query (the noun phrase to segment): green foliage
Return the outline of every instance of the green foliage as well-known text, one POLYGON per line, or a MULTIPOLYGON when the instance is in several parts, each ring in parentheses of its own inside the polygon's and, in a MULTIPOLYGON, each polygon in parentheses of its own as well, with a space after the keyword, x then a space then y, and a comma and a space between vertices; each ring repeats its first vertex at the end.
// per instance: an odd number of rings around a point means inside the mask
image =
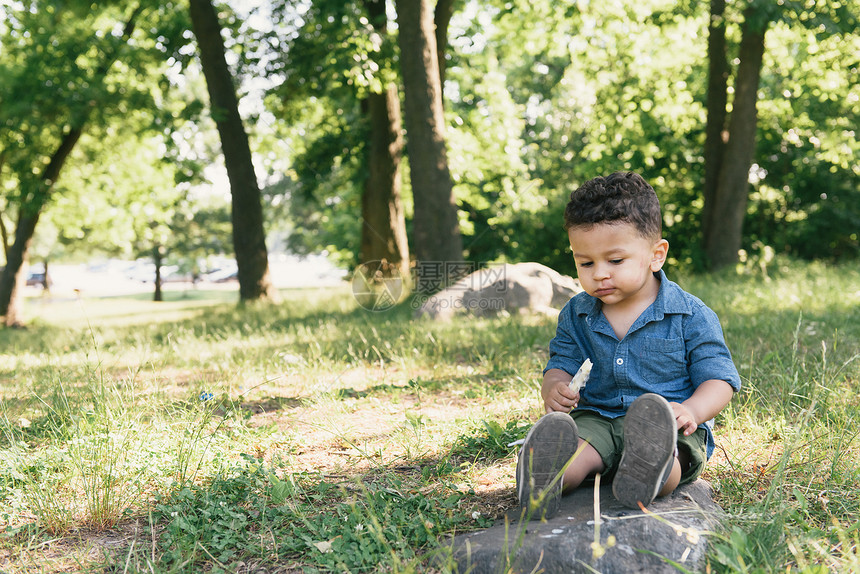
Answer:
MULTIPOLYGON (((602 5, 540 0, 536 2, 459 3, 451 23, 445 93, 450 161, 469 260, 536 260, 565 271, 570 265, 559 216, 569 192, 587 178, 621 169, 637 170, 653 183, 662 201, 673 263, 693 268, 700 264, 699 248, 706 57, 706 2, 612 2, 602 5)), ((202 95, 184 6, 172 4, 115 2, 92 6, 78 1, 58 5, 48 2, 4 6, 0 66, 0 217, 9 234, 19 209, 40 206, 47 193, 37 180, 66 128, 84 122, 91 137, 83 139, 56 189, 60 199, 35 246, 41 257, 82 249, 81 234, 110 253, 127 248, 129 221, 116 211, 115 191, 138 193, 151 181, 165 190, 171 177, 179 188, 175 201, 200 174, 213 151, 197 144, 207 131, 185 120, 200 119, 202 95), (151 169, 123 166, 122 157, 145 157, 151 169), (130 42, 123 41, 122 28, 135 15, 137 23, 130 42), (152 156, 153 149, 172 162, 168 169, 152 156)), ((302 5, 279 1, 248 14, 222 6, 232 60, 241 78, 264 77, 273 86, 265 103, 276 118, 265 157, 271 184, 266 191, 273 226, 290 230, 289 247, 303 253, 326 249, 351 266, 358 251, 365 131, 360 103, 365 94, 397 79, 394 35, 373 27, 363 3, 320 0, 302 5), (254 23, 271 12, 272 29, 258 29, 254 23)), ((788 1, 756 12, 770 21, 759 105, 760 129, 743 247, 750 254, 765 247, 805 259, 855 257, 860 254, 856 126, 858 118, 856 6, 846 3, 788 1)), ((727 8, 728 38, 736 39, 746 2, 727 8)), ((183 240, 178 251, 200 242, 183 240)), ((162 237, 171 226, 161 220, 162 237)))
POLYGON ((303 254, 326 250, 347 266, 355 266, 360 246, 362 185, 366 177, 365 146, 368 132, 361 102, 371 92, 379 93, 396 78, 392 65, 396 43, 393 37, 370 22, 364 3, 319 0, 308 4, 306 11, 299 12, 291 2, 275 2, 271 9, 282 24, 270 34, 269 40, 279 57, 271 72, 282 80, 267 96, 268 108, 287 125, 281 135, 290 148, 292 168, 288 174, 277 174, 276 182, 263 191, 275 206, 273 217, 287 217, 291 223, 287 244, 291 250, 303 254))
MULTIPOLYGON (((221 197, 200 195, 190 187, 177 165, 162 158, 163 144, 159 136, 135 136, 100 129, 96 137, 84 136, 74 162, 67 167, 37 231, 30 257, 57 259, 62 257, 80 259, 96 255, 118 256, 126 258, 149 257, 155 245, 161 246, 166 260, 173 264, 180 264, 184 271, 191 271, 198 261, 212 255, 232 252, 230 203, 221 197), (124 161, 128 157, 136 157, 134 162, 124 161)), ((128 118, 129 123, 144 118, 128 118)))
POLYGON ((136 51, 127 50, 127 38, 123 37, 124 27, 130 22, 145 26, 150 6, 134 7, 121 2, 101 5, 99 10, 83 9, 80 3, 73 2, 66 6, 38 3, 27 9, 6 8, 7 32, 3 38, 4 81, 0 98, 3 102, 0 140, 7 166, 20 182, 17 199, 24 202, 28 201, 29 179, 40 174, 41 169, 33 169, 51 155, 67 126, 79 127, 87 123, 104 126, 110 119, 136 109, 155 107, 152 88, 141 80, 161 63, 161 54, 150 39, 142 37, 136 51), (136 77, 125 74, 133 66, 141 75, 136 77))
POLYGON ((267 561, 272 556, 289 558, 309 557, 324 571, 361 572, 387 565, 395 567, 415 559, 422 548, 437 542, 439 535, 467 522, 462 513, 457 510, 464 495, 456 491, 438 490, 428 494, 414 493, 396 476, 354 486, 327 482, 323 476, 294 474, 278 477, 274 470, 246 455, 245 464, 226 470, 206 486, 191 486, 177 492, 158 503, 152 518, 167 525, 157 543, 162 551, 158 569, 190 573, 211 560, 228 572, 242 561, 267 561))
POLYGON ((346 102, 344 107, 337 107, 338 103, 326 99, 307 106, 308 116, 305 124, 307 131, 305 141, 295 144, 296 162, 290 176, 264 190, 265 195, 283 207, 273 210, 275 215, 287 216, 292 223, 286 243, 292 252, 308 254, 325 250, 350 268, 356 263, 360 244, 361 221, 357 214, 361 213, 361 196, 365 170, 364 158, 366 127, 357 101, 346 102))
MULTIPOLYGON (((535 260, 564 271, 571 268, 560 217, 569 192, 588 178, 618 170, 638 170, 655 186, 664 209, 664 233, 672 245, 671 262, 693 270, 702 266, 700 225, 707 66, 707 4, 700 2, 670 3, 664 2, 591 4, 539 1, 463 5, 451 21, 445 91, 450 167, 460 208, 466 255, 472 261, 535 260)), ((858 226, 857 140, 852 131, 857 122, 856 66, 857 38, 852 26, 858 15, 847 4, 826 4, 813 10, 799 2, 787 2, 771 11, 758 11, 776 23, 769 27, 765 68, 760 92, 758 148, 743 246, 750 254, 763 246, 804 258, 856 257, 860 251, 855 231, 858 226)), ((305 48, 292 50, 291 74, 277 100, 301 111, 302 93, 310 96, 315 121, 296 125, 309 133, 319 154, 305 154, 303 145, 296 148, 298 170, 313 165, 312 178, 299 178, 301 188, 320 196, 314 205, 291 216, 298 223, 333 199, 334 188, 358 198, 361 175, 358 160, 352 172, 340 171, 349 150, 358 151, 363 135, 346 133, 341 116, 351 131, 358 113, 342 94, 367 63, 366 50, 350 39, 362 22, 354 5, 338 11, 321 1, 309 11, 305 29, 288 45, 305 48), (308 50, 325 50, 326 57, 308 58, 308 62, 326 62, 301 74, 296 60, 308 50), (331 138, 347 146, 329 146, 331 138)), ((330 212, 313 224, 326 240, 302 244, 356 252, 353 228, 330 212), (350 230, 342 241, 336 237, 339 224, 350 230)), ((737 39, 744 5, 728 6, 728 38, 737 39)), ((358 201, 339 205, 358 213, 358 201)))
MULTIPOLYGON (((396 76, 391 66, 395 53, 396 43, 370 21, 365 2, 357 1, 318 0, 308 3, 305 10, 298 11, 293 3, 279 0, 272 4, 273 15, 283 24, 270 35, 270 41, 282 56, 272 71, 284 78, 276 92, 295 114, 306 99, 323 94, 339 101, 364 98, 368 92, 381 93, 387 84, 395 80, 396 76)), ((296 116, 286 115, 288 121, 296 116)))
POLYGON ((760 105, 761 126, 752 198, 745 224, 747 247, 757 242, 772 246, 780 253, 788 253, 807 259, 838 259, 857 256, 860 251, 860 172, 855 168, 860 147, 853 128, 860 122, 860 88, 842 71, 856 69, 860 37, 835 35, 820 38, 813 32, 802 33, 783 26, 771 31, 768 69, 774 71, 764 76, 762 89, 767 96, 760 105))
MULTIPOLYGON (((198 180, 201 167, 177 128, 201 109, 193 98, 173 95, 175 75, 166 72, 177 60, 167 60, 185 44, 182 27, 186 22, 178 5, 153 2, 113 2, 100 4, 35 2, 25 6, 3 7, 6 18, 0 61, 4 81, 0 89, 0 216, 8 233, 15 232, 11 224, 21 212, 40 213, 44 209, 32 256, 48 259, 73 254, 78 257, 96 252, 129 255, 134 242, 146 240, 148 252, 155 241, 164 243, 166 226, 174 217, 174 207, 191 182, 198 180), (43 181, 45 167, 58 152, 64 135, 78 128, 84 132, 56 181, 43 181)), ((186 88, 194 81, 183 81, 186 88)))
POLYGON ((478 262, 495 261, 505 257, 511 249, 518 249, 521 236, 511 234, 510 223, 514 213, 524 217, 544 208, 547 200, 540 195, 540 186, 528 180, 526 166, 521 155, 525 145, 522 139, 525 123, 520 109, 508 93, 504 74, 492 49, 488 54, 473 54, 464 62, 456 58, 446 74, 446 83, 457 86, 456 97, 448 112, 455 125, 464 127, 449 132, 449 166, 455 184, 454 188, 461 210, 461 226, 467 259, 478 262), (472 66, 487 65, 486 75, 475 75, 472 66))
POLYGON ((481 426, 474 429, 472 434, 461 436, 452 450, 453 454, 473 459, 480 458, 503 458, 515 454, 519 449, 517 445, 509 446, 514 442, 525 438, 531 426, 530 421, 516 420, 509 421, 503 426, 498 422, 490 420, 481 421, 481 426))
MULTIPOLYGON (((538 197, 534 207, 502 210, 506 216, 481 239, 494 244, 511 260, 536 260, 565 271, 571 266, 562 225, 562 214, 569 192, 588 178, 622 169, 635 169, 652 181, 663 203, 666 217, 665 228, 676 258, 688 258, 697 236, 695 217, 702 205, 696 202, 697 159, 693 157, 704 119, 702 107, 694 102, 692 89, 703 85, 701 64, 703 51, 674 48, 679 42, 689 45, 699 26, 695 20, 680 18, 661 28, 648 20, 648 6, 611 5, 566 7, 562 4, 534 3, 501 11, 489 28, 477 17, 469 30, 492 35, 481 55, 468 54, 468 75, 481 67, 481 58, 505 40, 509 48, 497 65, 507 79, 507 89, 514 97, 516 116, 525 118, 520 155, 528 170, 524 193, 538 197), (546 12, 565 11, 566 16, 553 26, 542 24, 546 12), (522 58, 523 47, 528 50, 532 58, 522 58), (520 25, 525 17, 530 24, 520 25)), ((471 98, 463 98, 464 103, 472 104, 471 98)))

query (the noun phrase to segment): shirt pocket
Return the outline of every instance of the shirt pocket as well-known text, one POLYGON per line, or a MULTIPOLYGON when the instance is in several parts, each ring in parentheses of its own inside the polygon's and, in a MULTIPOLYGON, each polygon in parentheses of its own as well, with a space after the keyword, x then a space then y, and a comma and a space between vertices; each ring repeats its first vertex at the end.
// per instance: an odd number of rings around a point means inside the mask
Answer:
POLYGON ((667 339, 646 337, 643 341, 643 354, 641 358, 641 368, 643 375, 648 382, 652 384, 666 385, 668 390, 679 390, 687 385, 688 375, 685 346, 682 338, 667 339))

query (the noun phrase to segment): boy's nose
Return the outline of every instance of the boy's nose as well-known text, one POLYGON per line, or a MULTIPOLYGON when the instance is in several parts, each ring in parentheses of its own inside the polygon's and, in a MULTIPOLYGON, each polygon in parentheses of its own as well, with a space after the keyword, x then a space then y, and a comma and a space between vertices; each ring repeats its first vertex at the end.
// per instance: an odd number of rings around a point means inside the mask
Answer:
POLYGON ((596 265, 595 268, 593 277, 597 280, 601 280, 609 278, 610 274, 608 266, 604 265, 596 265))

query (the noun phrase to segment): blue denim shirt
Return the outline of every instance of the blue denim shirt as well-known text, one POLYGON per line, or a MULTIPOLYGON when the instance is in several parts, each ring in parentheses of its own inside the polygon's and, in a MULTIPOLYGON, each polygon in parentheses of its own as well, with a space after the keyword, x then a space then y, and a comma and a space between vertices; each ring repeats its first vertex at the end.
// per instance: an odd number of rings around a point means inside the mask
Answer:
MULTIPOLYGON (((584 292, 572 297, 559 314, 557 332, 549 345, 550 357, 544 372, 555 367, 574 375, 586 358, 590 358, 594 364, 588 383, 581 393, 578 408, 591 410, 610 418, 623 416, 633 401, 645 392, 657 393, 670 401, 681 402, 689 398, 700 384, 711 379, 727 381, 736 392, 740 389, 740 378, 725 342, 718 318, 701 300, 684 291, 661 271, 656 274, 661 283, 656 300, 638 317, 622 340, 618 339, 602 311, 602 302, 584 292)), ((711 457, 714 448, 713 419, 698 426, 707 430, 707 457, 711 457)))

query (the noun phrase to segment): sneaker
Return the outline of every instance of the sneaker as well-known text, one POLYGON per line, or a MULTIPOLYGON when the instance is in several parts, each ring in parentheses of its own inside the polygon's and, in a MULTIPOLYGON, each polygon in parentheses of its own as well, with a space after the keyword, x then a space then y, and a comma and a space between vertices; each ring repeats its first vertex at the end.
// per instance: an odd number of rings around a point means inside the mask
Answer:
POLYGON ((531 519, 551 518, 559 509, 562 490, 562 479, 561 474, 576 452, 579 440, 576 424, 568 413, 554 412, 545 415, 532 427, 526 437, 518 457, 516 479, 520 507, 523 514, 531 519))
POLYGON ((649 393, 638 397, 630 407, 625 417, 623 433, 625 445, 616 475, 613 481, 613 493, 618 501, 628 508, 638 508, 640 503, 647 507, 655 498, 666 481, 671 470, 676 450, 677 428, 673 411, 667 400, 658 395, 649 393))

